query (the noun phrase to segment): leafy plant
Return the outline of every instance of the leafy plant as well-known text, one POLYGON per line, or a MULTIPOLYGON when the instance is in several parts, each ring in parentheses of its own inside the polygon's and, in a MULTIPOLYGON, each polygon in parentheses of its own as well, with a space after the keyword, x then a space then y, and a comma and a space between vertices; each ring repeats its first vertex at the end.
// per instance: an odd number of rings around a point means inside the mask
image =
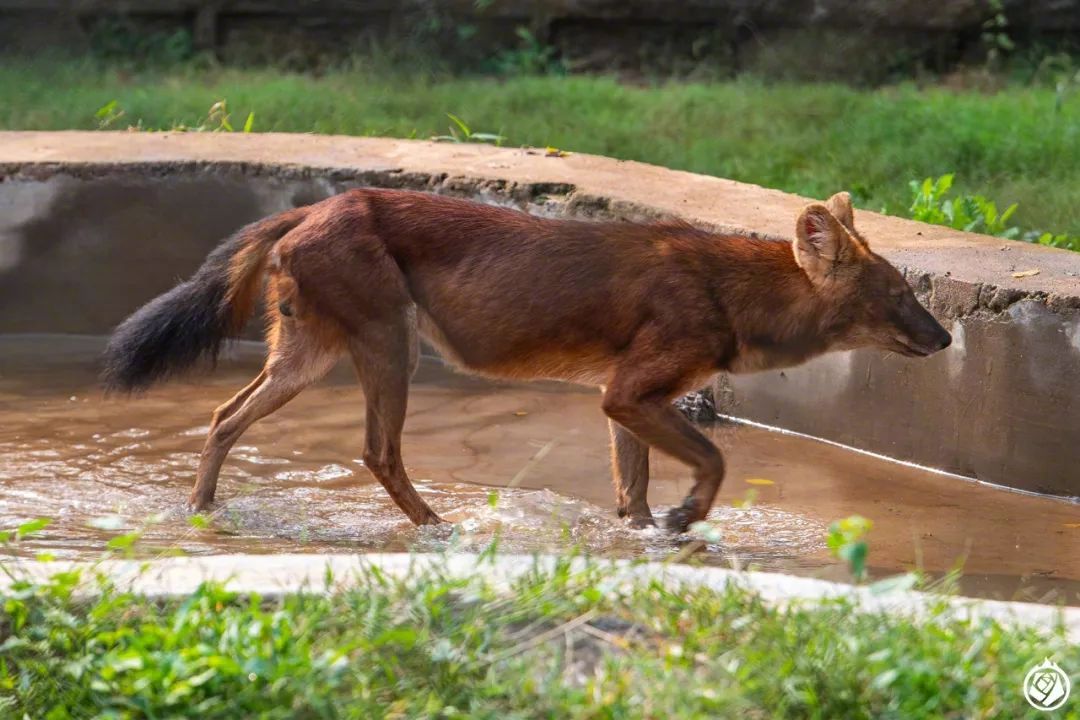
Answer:
MULTIPOLYGON (((226 100, 222 99, 212 104, 204 118, 196 125, 191 126, 181 123, 175 123, 167 129, 174 132, 235 132, 227 106, 226 100)), ((98 129, 104 130, 109 128, 126 115, 126 111, 120 107, 118 101, 114 99, 107 103, 96 111, 95 115, 98 125, 98 129)), ((241 131, 248 134, 253 131, 255 115, 252 110, 247 116, 241 131)), ((140 118, 135 125, 129 126, 127 130, 154 131, 155 128, 144 127, 140 118)))
MULTIPOLYGON (((212 104, 204 119, 196 126, 188 126, 181 124, 173 126, 172 131, 209 132, 235 132, 230 120, 231 116, 228 110, 226 100, 222 99, 212 104)), ((248 113, 248 115, 242 128, 243 133, 251 133, 254 123, 254 111, 248 113)))
POLYGON ((1030 231, 1022 236, 1023 240, 1037 244, 1080 252, 1080 236, 1074 236, 1066 234, 1056 234, 1048 232, 1030 231))
POLYGON ((117 15, 101 18, 91 27, 89 36, 91 53, 97 58, 113 62, 169 66, 191 59, 194 54, 194 45, 191 33, 186 30, 178 30, 171 32, 152 31, 138 25, 127 16, 117 15))
POLYGON ((432 140, 437 141, 461 143, 467 142, 490 143, 500 147, 506 139, 503 135, 491 133, 475 132, 459 117, 451 113, 445 113, 454 125, 449 127, 447 135, 432 136, 432 140))
POLYGON ((4 531, 0 532, 0 545, 9 543, 13 541, 17 542, 29 536, 37 533, 52 523, 49 518, 38 518, 19 525, 13 530, 4 531))
POLYGON ((989 0, 989 5, 992 15, 983 22, 981 40, 987 51, 987 65, 992 68, 997 67, 1004 56, 1012 52, 1015 48, 1015 44, 1009 33, 1009 21, 1004 12, 1004 0, 989 0))
POLYGON ((95 116, 98 122, 98 129, 102 130, 106 129, 125 115, 125 111, 119 108, 118 101, 114 99, 109 102, 97 110, 95 116))
POLYGON ((927 177, 921 183, 914 180, 909 183, 913 197, 909 211, 913 219, 932 224, 942 225, 968 232, 976 232, 1015 239, 1020 233, 1019 228, 1005 225, 1019 207, 1015 202, 999 214, 995 203, 980 195, 967 195, 954 198, 948 197, 953 184, 954 174, 949 173, 935 179, 927 177))
POLYGON ((828 530, 827 545, 832 555, 847 563, 852 574, 856 580, 861 582, 866 577, 866 561, 868 554, 868 546, 864 538, 874 524, 869 520, 859 515, 854 515, 831 523, 828 530))
POLYGON ((910 216, 917 221, 946 226, 968 232, 976 232, 1011 239, 1019 239, 1033 243, 1072 250, 1080 252, 1080 237, 1034 230, 1022 233, 1020 227, 1007 225, 1019 206, 1015 202, 1000 213, 996 204, 981 195, 964 195, 953 198, 949 197, 955 174, 949 173, 935 179, 928 177, 921 181, 912 180, 909 184, 913 198, 909 211, 910 216))
POLYGON ((503 50, 495 54, 491 61, 494 71, 503 75, 530 75, 563 74, 566 70, 558 55, 556 48, 543 42, 526 26, 518 26, 515 31, 520 43, 517 48, 503 50))

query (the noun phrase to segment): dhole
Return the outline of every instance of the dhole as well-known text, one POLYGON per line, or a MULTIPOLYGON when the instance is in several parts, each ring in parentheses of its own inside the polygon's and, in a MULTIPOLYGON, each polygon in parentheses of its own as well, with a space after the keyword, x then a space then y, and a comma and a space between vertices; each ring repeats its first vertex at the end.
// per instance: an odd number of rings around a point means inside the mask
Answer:
POLYGON ((189 503, 196 510, 213 501, 220 468, 231 447, 249 426, 283 406, 348 353, 356 369, 367 401, 365 465, 414 524, 441 522, 412 486, 402 464, 401 441, 409 382, 417 363, 420 336, 451 362, 475 374, 514 379, 546 378, 597 385, 603 389, 602 409, 609 419, 618 514, 638 527, 654 523, 646 498, 650 447, 690 465, 695 483, 685 501, 668 515, 668 526, 677 531, 706 516, 724 477, 723 454, 672 406, 672 400, 720 372, 742 373, 795 365, 828 351, 872 347, 921 358, 949 346, 951 337, 921 305, 900 273, 874 252, 855 227, 847 193, 807 206, 796 219, 793 244, 711 233, 677 222, 642 224, 541 219, 521 212, 418 192, 360 188, 250 224, 214 250, 192 278, 144 306, 117 328, 106 350, 104 377, 106 390, 137 391, 216 354, 225 339, 238 333, 255 307, 265 279, 269 351, 265 367, 251 383, 214 412, 189 503))

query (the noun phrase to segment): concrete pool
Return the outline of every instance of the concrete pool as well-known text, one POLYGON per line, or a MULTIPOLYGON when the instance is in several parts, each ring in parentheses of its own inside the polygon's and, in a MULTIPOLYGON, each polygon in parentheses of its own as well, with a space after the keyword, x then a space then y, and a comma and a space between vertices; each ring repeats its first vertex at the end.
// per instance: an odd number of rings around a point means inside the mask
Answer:
MULTIPOLYGON (((595 391, 566 386, 495 384, 458 375, 427 359, 415 382, 406 429, 405 462, 435 509, 456 522, 453 530, 410 527, 358 462, 363 423, 361 390, 341 371, 247 433, 225 467, 217 506, 206 528, 192 527, 182 509, 211 409, 253 376, 262 350, 242 343, 212 377, 197 376, 131 401, 103 400, 95 382, 103 335, 135 307, 189 273, 223 236, 254 218, 359 185, 394 185, 464 195, 543 213, 635 217, 678 214, 699 223, 783 238, 801 200, 759 188, 599 158, 550 159, 523 151, 335 138, 192 138, 167 134, 0 133, 0 503, 0 528, 40 515, 55 518, 52 527, 17 549, 25 558, 44 550, 66 559, 97 558, 108 538, 138 527, 145 531, 138 552, 147 557, 179 550, 192 554, 444 550, 480 551, 495 538, 510 552, 564 552, 576 546, 599 556, 664 558, 678 551, 685 539, 629 530, 615 519, 608 475, 606 426, 595 391)), ((828 522, 857 512, 874 520, 869 561, 876 576, 917 567, 941 575, 962 561, 964 593, 1080 605, 1080 505, 1080 443, 1075 442, 1080 412, 1080 256, 956 233, 862 213, 872 243, 899 265, 959 342, 949 352, 921 363, 874 353, 848 353, 793 370, 720 382, 711 390, 722 413, 877 453, 880 457, 746 424, 719 423, 711 431, 730 459, 731 471, 714 512, 723 536, 694 555, 700 561, 836 579, 847 577, 823 546, 828 522), (1041 269, 1035 278, 1010 277, 1029 266, 1041 269), (1009 492, 988 485, 1038 492, 1040 496, 1009 492)), ((682 499, 690 480, 678 464, 657 456, 649 499, 660 510, 682 499)))

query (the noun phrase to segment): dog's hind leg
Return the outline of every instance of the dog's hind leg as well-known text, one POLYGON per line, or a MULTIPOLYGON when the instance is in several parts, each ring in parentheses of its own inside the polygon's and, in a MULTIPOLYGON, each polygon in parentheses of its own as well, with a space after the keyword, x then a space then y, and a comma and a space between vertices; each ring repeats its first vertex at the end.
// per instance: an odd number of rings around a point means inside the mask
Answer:
POLYGON ((221 467, 229 451, 242 434, 255 422, 279 409, 309 385, 321 378, 333 367, 340 355, 340 346, 327 341, 326 334, 316 338, 293 319, 284 319, 281 324, 280 334, 263 370, 255 380, 217 410, 201 456, 195 485, 188 503, 196 512, 205 509, 213 500, 221 467))
POLYGON ((412 308, 408 307, 395 312, 380 313, 380 318, 363 324, 350 342, 350 352, 365 394, 366 408, 366 434, 363 458, 368 470, 384 487, 392 499, 414 524, 436 524, 443 521, 417 493, 404 468, 401 453, 401 437, 406 413, 409 382, 418 362, 418 341, 412 308))
POLYGON ((236 412, 247 398, 264 382, 267 376, 265 368, 251 382, 231 398, 217 408, 213 412, 208 434, 212 434, 218 425, 229 416, 236 412))

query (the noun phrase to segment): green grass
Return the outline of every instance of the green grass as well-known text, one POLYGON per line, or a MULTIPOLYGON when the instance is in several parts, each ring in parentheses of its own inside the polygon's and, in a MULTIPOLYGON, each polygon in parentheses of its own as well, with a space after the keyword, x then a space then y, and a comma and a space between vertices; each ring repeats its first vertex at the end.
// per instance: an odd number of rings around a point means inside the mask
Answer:
MULTIPOLYGON (((743 588, 719 591, 662 586, 654 581, 614 587, 597 568, 574 573, 566 563, 553 570, 535 571, 506 591, 479 580, 450 580, 431 573, 396 582, 372 571, 347 589, 266 599, 239 596, 212 584, 183 599, 151 601, 102 584, 97 596, 72 597, 75 578, 67 574, 41 586, 25 583, 0 598, 0 717, 59 718, 510 718, 937 718, 1046 717, 1029 708, 1019 693, 1026 671, 1049 655, 1080 682, 1080 647, 1068 645, 1060 634, 1009 629, 994 622, 948 619, 937 613, 920 622, 893 616, 853 613, 849 603, 837 600, 778 610, 743 588)), ((1080 718, 1075 697, 1054 718, 1080 718)))
POLYGON ((1080 94, 1074 93, 1056 110, 1053 90, 1013 87, 993 95, 903 86, 867 91, 832 85, 770 85, 748 82, 631 87, 603 77, 441 78, 364 70, 338 71, 315 77, 263 70, 185 68, 134 73, 87 62, 6 62, 0 66, 0 129, 87 129, 97 127, 96 110, 115 98, 126 114, 115 127, 141 120, 146 127, 196 126, 214 101, 225 98, 238 126, 254 111, 254 130, 424 137, 447 134, 448 112, 463 118, 474 131, 506 135, 508 144, 543 146, 637 160, 764 185, 819 198, 841 189, 852 190, 859 206, 904 215, 911 202, 909 180, 956 172, 958 192, 982 194, 1002 207, 1020 204, 1013 221, 1023 229, 1080 235, 1080 94))

